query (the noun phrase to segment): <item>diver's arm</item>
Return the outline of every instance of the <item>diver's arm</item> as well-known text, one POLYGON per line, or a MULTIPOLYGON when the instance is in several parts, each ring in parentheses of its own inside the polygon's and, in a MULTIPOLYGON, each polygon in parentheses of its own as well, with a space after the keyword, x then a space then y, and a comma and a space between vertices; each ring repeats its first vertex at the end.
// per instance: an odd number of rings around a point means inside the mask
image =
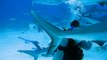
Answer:
POLYGON ((84 41, 86 40, 82 41, 81 40, 80 45, 83 49, 87 50, 91 49, 92 45, 92 42, 90 41, 84 41))

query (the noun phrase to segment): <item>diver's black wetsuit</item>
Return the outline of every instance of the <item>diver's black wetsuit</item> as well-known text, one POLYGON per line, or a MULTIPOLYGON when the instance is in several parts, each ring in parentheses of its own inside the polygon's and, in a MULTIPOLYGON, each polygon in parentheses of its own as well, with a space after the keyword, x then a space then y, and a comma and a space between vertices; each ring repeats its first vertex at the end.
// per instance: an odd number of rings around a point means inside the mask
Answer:
POLYGON ((71 39, 70 38, 66 47, 59 46, 58 49, 63 51, 64 53, 64 55, 63 60, 82 60, 83 58, 83 54, 84 56, 83 51, 79 45, 80 44, 76 45, 75 40, 71 39))

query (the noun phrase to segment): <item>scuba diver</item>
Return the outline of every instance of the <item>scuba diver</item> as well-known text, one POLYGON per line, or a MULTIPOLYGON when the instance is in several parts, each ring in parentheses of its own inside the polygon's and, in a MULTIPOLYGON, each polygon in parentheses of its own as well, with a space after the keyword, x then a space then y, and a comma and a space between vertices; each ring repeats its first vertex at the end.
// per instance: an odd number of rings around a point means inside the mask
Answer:
POLYGON ((70 28, 67 28, 63 27, 64 31, 71 30, 77 27, 79 27, 80 24, 78 20, 73 20, 70 24, 70 28))
MULTIPOLYGON (((52 40, 52 41, 49 48, 47 52, 47 55, 51 54, 51 52, 52 54, 55 48, 56 50, 56 51, 54 53, 53 60, 82 60, 84 55, 83 52, 82 48, 88 50, 91 48, 92 44, 90 41, 80 40, 76 40, 75 38, 75 40, 71 38, 64 38, 68 36, 62 36, 64 35, 60 36, 56 36, 59 35, 62 33, 62 30, 59 29, 54 26, 41 18, 41 17, 36 14, 35 13, 32 9, 32 15, 34 16, 35 20, 36 23, 40 23, 39 24, 46 32, 48 34, 52 40), (56 48, 58 46, 57 50, 56 48), (62 40, 57 40, 60 39, 62 40), (44 25, 45 24, 47 25, 44 25), (59 32, 61 33, 58 33, 59 32)), ((72 27, 76 27, 80 24, 76 25, 75 23, 75 26, 72 27)), ((73 24, 71 21, 71 26, 73 24)), ((65 35, 67 33, 66 31, 65 35)))
POLYGON ((90 41, 87 41, 87 42, 84 40, 78 43, 73 39, 69 38, 65 39, 67 40, 63 40, 55 52, 53 60, 82 60, 84 55, 83 52, 82 48, 86 50, 89 50, 91 48, 92 44, 90 41))
MULTIPOLYGON (((68 38, 62 41, 62 42, 55 51, 55 54, 53 60, 82 60, 84 55, 83 52, 82 48, 86 50, 89 50, 91 48, 92 44, 92 42, 90 41, 86 41, 84 40, 80 42, 76 42, 75 40, 71 38, 68 38)), ((66 29, 64 29, 64 31, 71 30, 77 27, 79 27, 80 24, 79 21, 75 20, 70 23, 70 28, 66 29)))

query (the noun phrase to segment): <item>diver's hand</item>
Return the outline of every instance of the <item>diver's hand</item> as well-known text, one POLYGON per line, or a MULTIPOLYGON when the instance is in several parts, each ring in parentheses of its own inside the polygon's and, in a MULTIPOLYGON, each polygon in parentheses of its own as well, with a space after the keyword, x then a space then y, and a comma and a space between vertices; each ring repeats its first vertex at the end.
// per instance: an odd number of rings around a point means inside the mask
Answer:
POLYGON ((66 31, 70 29, 66 27, 62 27, 63 31, 66 31))

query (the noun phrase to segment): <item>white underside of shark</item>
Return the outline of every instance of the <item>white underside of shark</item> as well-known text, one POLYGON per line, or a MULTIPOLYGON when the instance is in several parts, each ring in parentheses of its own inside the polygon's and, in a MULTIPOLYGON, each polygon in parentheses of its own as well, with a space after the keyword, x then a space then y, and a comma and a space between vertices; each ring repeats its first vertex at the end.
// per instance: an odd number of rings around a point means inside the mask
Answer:
POLYGON ((56 49, 60 44, 62 40, 66 40, 66 38, 71 38, 77 41, 77 42, 80 41, 85 40, 89 41, 94 40, 107 40, 107 28, 106 24, 107 26, 107 21, 102 22, 100 23, 94 24, 90 26, 86 26, 77 28, 70 31, 64 31, 58 28, 50 23, 43 19, 37 14, 35 14, 37 13, 32 10, 31 13, 33 16, 35 20, 34 20, 36 25, 37 22, 43 30, 49 35, 52 41, 48 50, 47 54, 54 52, 56 49))

